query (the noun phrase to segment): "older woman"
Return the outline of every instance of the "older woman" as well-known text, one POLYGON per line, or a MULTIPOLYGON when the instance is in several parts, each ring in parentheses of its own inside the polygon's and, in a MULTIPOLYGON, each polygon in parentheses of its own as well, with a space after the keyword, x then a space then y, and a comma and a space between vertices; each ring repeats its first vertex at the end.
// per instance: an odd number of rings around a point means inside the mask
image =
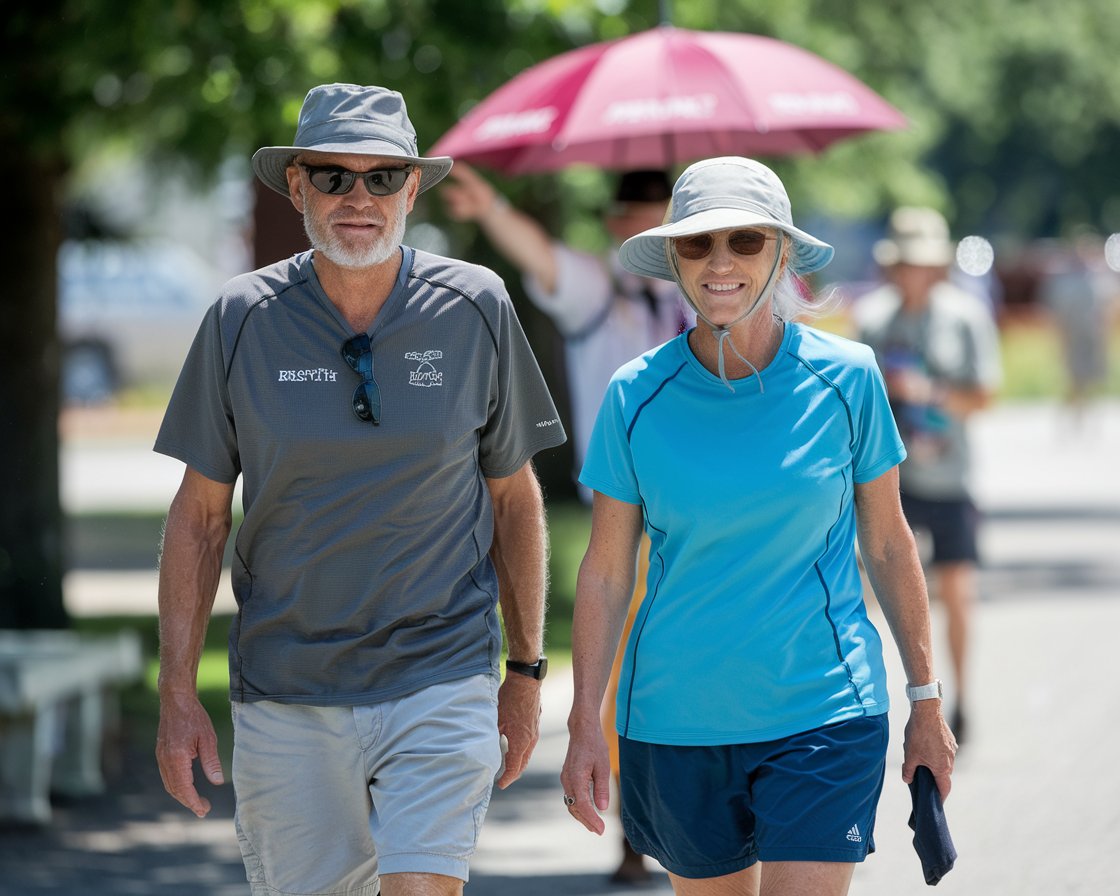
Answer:
POLYGON ((675 184, 668 221, 623 243, 620 262, 636 274, 675 280, 696 311, 698 326, 618 369, 603 400, 580 481, 595 491, 591 540, 580 570, 573 636, 575 690, 562 783, 570 813, 592 831, 602 832, 611 772, 598 713, 626 612, 642 530, 651 538, 647 594, 627 643, 617 705, 623 825, 630 842, 667 868, 677 894, 845 894, 855 865, 873 849, 872 832, 885 769, 888 697, 881 641, 865 607, 856 555, 857 535, 866 569, 902 657, 911 703, 902 776, 909 783, 921 764, 931 769, 942 797, 948 795, 956 745, 941 713, 940 686, 934 675, 927 596, 915 543, 900 508, 897 468, 905 453, 870 349, 795 321, 808 307, 799 277, 826 265, 833 248, 794 226, 784 185, 769 168, 753 160, 728 156, 689 166, 675 184))

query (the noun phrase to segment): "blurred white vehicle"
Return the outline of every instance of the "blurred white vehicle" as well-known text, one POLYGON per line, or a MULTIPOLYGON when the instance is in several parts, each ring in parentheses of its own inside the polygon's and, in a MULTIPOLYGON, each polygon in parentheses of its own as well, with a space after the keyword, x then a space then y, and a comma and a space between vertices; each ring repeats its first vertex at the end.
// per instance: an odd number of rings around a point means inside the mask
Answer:
POLYGON ((58 332, 62 349, 61 392, 63 404, 93 404, 107 401, 121 388, 139 386, 165 387, 173 384, 207 307, 215 300, 221 279, 200 255, 183 246, 163 243, 128 244, 96 242, 66 242, 58 255, 58 332))

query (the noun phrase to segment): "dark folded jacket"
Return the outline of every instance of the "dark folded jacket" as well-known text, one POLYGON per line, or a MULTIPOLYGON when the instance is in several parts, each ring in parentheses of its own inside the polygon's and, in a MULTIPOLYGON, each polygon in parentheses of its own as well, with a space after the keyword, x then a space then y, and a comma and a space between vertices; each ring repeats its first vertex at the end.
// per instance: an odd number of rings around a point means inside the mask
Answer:
POLYGON ((926 883, 932 886, 937 884, 954 866, 957 855, 948 827, 940 794, 930 769, 920 765, 910 786, 913 808, 908 824, 914 832, 913 843, 921 862, 926 883))

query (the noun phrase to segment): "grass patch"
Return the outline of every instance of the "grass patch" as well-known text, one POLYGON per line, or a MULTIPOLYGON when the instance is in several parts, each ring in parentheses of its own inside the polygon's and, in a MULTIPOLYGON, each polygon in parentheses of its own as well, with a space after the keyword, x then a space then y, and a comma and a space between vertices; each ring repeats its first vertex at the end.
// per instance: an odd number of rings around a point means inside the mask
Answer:
POLYGON ((549 605, 546 617, 546 651, 550 658, 570 657, 571 643, 572 614, 574 609, 577 573, 588 543, 591 517, 590 508, 577 500, 553 504, 548 507, 548 520, 551 550, 549 565, 550 578, 549 605))
MULTIPOLYGON (((136 631, 140 638, 144 660, 144 673, 139 681, 120 690, 121 710, 127 735, 136 743, 153 748, 159 715, 157 684, 159 668, 158 654, 159 650, 158 619, 154 616, 130 616, 79 617, 72 622, 74 630, 90 634, 104 634, 124 630, 136 631)), ((214 724, 224 768, 229 769, 232 755, 232 722, 230 717, 227 637, 232 619, 230 615, 216 615, 211 619, 200 663, 198 682, 199 698, 214 724)))
MULTIPOLYGON (((1069 379, 1064 359, 1060 331, 1044 317, 1029 315, 1007 321, 1000 329, 1004 379, 999 399, 1016 401, 1033 400, 1059 400, 1064 397, 1069 386, 1069 379)), ((1105 382, 1098 388, 1097 393, 1108 396, 1120 396, 1120 317, 1109 332, 1109 368, 1105 382)))
MULTIPOLYGON (((154 569, 158 567, 159 552, 166 513, 138 511, 68 515, 65 519, 65 561, 68 569, 99 569, 103 570, 154 569)), ((233 523, 224 556, 224 563, 227 569, 232 559, 236 534, 243 519, 241 508, 238 504, 234 509, 233 523)))
POLYGON ((111 570, 154 569, 158 564, 158 554, 165 515, 161 513, 101 513, 72 515, 65 517, 65 558, 68 569, 107 569, 111 570))
POLYGON ((1004 379, 999 398, 1007 400, 1033 400, 1059 398, 1065 387, 1066 377, 1058 333, 1051 327, 1029 322, 1017 322, 1002 328, 1001 343, 1004 379))
POLYGON ((113 402, 122 408, 146 410, 166 408, 175 383, 160 383, 156 382, 130 386, 121 389, 114 397, 113 402))
MULTIPOLYGON (((1067 392, 1069 380, 1063 356, 1060 330, 1042 311, 1015 311, 1000 322, 999 333, 1003 378, 997 401, 1061 401, 1067 392)), ((1110 326, 1109 372, 1106 381, 1098 391, 1106 396, 1120 396, 1120 316, 1110 326)), ((855 329, 849 312, 845 309, 813 321, 812 326, 855 339, 855 329)))

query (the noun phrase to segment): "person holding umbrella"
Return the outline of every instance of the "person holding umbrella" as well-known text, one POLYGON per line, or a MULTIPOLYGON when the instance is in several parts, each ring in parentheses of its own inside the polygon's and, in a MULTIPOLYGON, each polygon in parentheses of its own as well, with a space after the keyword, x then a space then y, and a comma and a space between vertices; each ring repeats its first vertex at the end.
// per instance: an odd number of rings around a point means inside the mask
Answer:
MULTIPOLYGON (((525 291, 532 303, 550 318, 563 338, 571 407, 576 473, 581 466, 586 445, 608 380, 618 366, 640 353, 672 338, 694 323, 694 315, 674 284, 628 272, 617 263, 617 248, 624 240, 662 222, 672 186, 662 170, 633 170, 618 176, 613 200, 604 211, 602 224, 613 245, 606 255, 583 252, 553 238, 539 221, 513 206, 470 165, 458 160, 439 190, 452 220, 476 222, 495 249, 522 273, 525 291)), ((590 492, 581 488, 581 497, 590 501, 590 492)))
MULTIPOLYGON (((495 248, 523 274, 525 291, 533 303, 550 318, 564 339, 566 374, 571 407, 575 468, 578 472, 602 397, 613 371, 635 355, 675 337, 694 323, 695 316, 673 283, 635 275, 619 266, 616 249, 625 239, 662 222, 672 186, 662 170, 634 170, 619 175, 612 204, 605 210, 602 223, 614 246, 605 257, 583 252, 553 239, 537 220, 515 208, 469 165, 458 161, 441 189, 450 216, 457 221, 475 221, 495 248)), ((611 876, 612 883, 640 883, 651 877, 642 857, 623 836, 621 861, 611 876)), ((602 713, 616 779, 618 773, 617 742, 614 736, 614 689, 617 685, 621 652, 616 659, 602 713)), ((627 621, 628 628, 645 591, 643 578, 638 579, 627 621)), ((581 500, 590 503, 592 491, 576 483, 581 500)), ((639 563, 644 564, 647 552, 639 551, 639 563)))
POLYGON ((674 186, 668 221, 624 242, 619 260, 631 272, 677 282, 697 313, 698 326, 621 367, 612 379, 595 425, 579 480, 595 492, 591 539, 579 573, 573 632, 574 698, 569 720, 570 742, 561 777, 566 805, 576 821, 600 834, 609 800, 609 759, 597 717, 633 584, 635 552, 644 528, 652 543, 647 592, 626 646, 617 706, 623 826, 634 847, 663 863, 678 894, 846 894, 856 864, 872 851, 876 808, 884 779, 889 701, 882 642, 865 605, 855 547, 858 538, 865 567, 901 656, 912 711, 906 727, 902 778, 910 784, 922 765, 931 771, 941 799, 949 795, 956 745, 943 717, 931 646, 928 600, 916 545, 899 505, 898 464, 906 457, 872 351, 865 346, 794 321, 811 307, 798 279, 827 265, 834 249, 794 225, 784 185, 769 168, 748 158, 721 157, 692 164, 674 186))

